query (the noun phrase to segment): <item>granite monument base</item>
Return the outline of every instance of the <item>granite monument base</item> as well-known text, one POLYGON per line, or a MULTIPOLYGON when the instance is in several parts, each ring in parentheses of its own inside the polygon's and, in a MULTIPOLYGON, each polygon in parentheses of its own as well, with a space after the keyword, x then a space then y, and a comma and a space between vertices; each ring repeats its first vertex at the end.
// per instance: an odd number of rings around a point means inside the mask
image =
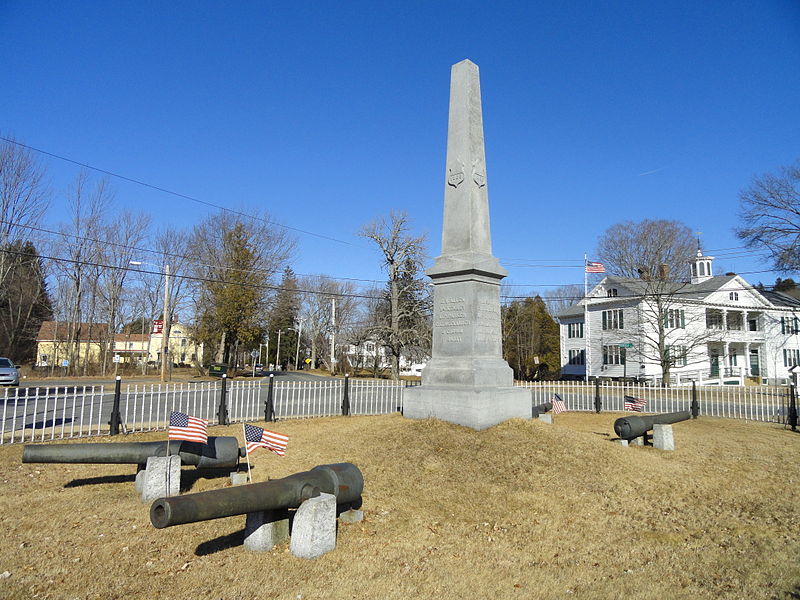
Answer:
POLYGON ((418 387, 404 389, 403 399, 403 413, 405 417, 416 419, 436 418, 448 422, 482 430, 512 418, 531 419, 531 398, 530 391, 523 388, 504 387, 480 389, 469 387, 423 385, 418 387))

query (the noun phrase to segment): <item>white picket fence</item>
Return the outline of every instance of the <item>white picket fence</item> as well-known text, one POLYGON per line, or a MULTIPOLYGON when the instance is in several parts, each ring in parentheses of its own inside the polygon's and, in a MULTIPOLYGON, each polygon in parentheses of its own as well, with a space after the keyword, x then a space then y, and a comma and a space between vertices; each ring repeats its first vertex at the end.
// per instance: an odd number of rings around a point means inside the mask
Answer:
MULTIPOLYGON (((31 442, 80 437, 108 435, 115 388, 108 386, 85 386, 73 388, 5 388, 0 395, 3 404, 0 428, 0 444, 31 442)), ((272 404, 276 420, 333 416, 342 415, 346 384, 350 415, 376 415, 402 411, 403 391, 408 383, 383 380, 361 380, 330 379, 321 381, 275 381, 272 390, 272 404)), ((220 381, 198 383, 140 384, 126 385, 120 392, 121 431, 128 433, 166 429, 171 411, 179 411, 208 420, 211 425, 217 424, 222 388, 220 381)), ((565 381, 561 382, 516 382, 517 386, 531 389, 532 406, 548 402, 558 393, 569 411, 595 411, 595 397, 599 394, 601 411, 622 412, 625 395, 645 399, 647 413, 670 412, 690 409, 693 391, 691 387, 661 387, 607 383, 600 385, 565 381)), ((788 413, 790 388, 761 386, 714 386, 695 388, 701 415, 739 419, 785 423, 788 413)), ((231 380, 226 383, 228 420, 232 423, 264 421, 270 385, 268 380, 231 380)))

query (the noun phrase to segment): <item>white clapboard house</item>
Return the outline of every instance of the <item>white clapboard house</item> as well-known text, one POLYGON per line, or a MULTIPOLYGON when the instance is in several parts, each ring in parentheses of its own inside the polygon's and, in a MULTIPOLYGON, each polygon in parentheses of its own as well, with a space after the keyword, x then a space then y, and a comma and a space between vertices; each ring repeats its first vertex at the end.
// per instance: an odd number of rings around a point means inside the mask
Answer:
POLYGON ((586 298, 559 313, 562 376, 578 379, 600 377, 616 379, 627 377, 656 381, 662 380, 662 360, 669 360, 669 378, 672 383, 700 382, 705 384, 736 383, 786 383, 791 377, 789 368, 800 363, 800 301, 784 293, 758 290, 737 274, 713 275, 713 257, 704 256, 699 249, 697 255, 687 271, 687 281, 670 280, 664 273, 656 280, 605 276, 588 294, 586 298))

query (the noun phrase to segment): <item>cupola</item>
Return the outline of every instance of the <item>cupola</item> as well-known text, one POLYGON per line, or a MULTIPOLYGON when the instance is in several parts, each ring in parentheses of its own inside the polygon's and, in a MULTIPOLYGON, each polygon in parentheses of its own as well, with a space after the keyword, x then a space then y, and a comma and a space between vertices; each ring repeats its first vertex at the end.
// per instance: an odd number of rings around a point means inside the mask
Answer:
POLYGON ((709 256, 704 256, 699 245, 696 256, 690 265, 691 267, 691 284, 697 284, 707 280, 713 277, 712 264, 715 257, 709 256))

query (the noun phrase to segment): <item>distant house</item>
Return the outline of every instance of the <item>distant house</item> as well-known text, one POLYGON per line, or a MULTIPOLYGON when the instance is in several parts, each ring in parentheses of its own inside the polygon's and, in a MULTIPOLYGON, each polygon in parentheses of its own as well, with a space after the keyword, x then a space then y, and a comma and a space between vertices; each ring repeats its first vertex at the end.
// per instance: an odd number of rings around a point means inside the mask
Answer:
POLYGON ((64 360, 77 361, 100 362, 105 345, 108 339, 108 324, 102 323, 75 323, 52 321, 43 321, 37 336, 37 366, 61 366, 64 360))
MULTIPOLYGON (((375 340, 369 340, 356 344, 350 344, 345 347, 345 355, 350 366, 355 369, 368 369, 386 370, 391 368, 391 355, 387 348, 375 340)), ((401 375, 419 375, 426 364, 425 360, 419 361, 404 355, 400 357, 399 366, 401 375)))
POLYGON ((120 363, 129 364, 141 363, 141 361, 147 361, 149 356, 151 343, 149 334, 139 334, 121 333, 114 336, 113 354, 120 357, 120 363))
MULTIPOLYGON (((159 363, 164 335, 160 332, 145 334, 115 333, 112 341, 108 333, 109 327, 106 323, 81 323, 77 325, 66 322, 44 321, 41 326, 37 339, 37 366, 41 367, 50 366, 61 367, 64 360, 97 363, 102 362, 104 352, 108 349, 112 355, 119 356, 119 362, 125 364, 140 364, 142 360, 152 363, 159 363)), ((202 356, 203 345, 195 343, 190 335, 188 326, 177 322, 172 324, 169 340, 169 346, 173 362, 190 364, 202 356)), ((109 355, 108 362, 112 360, 109 355)))
POLYGON ((698 251, 686 281, 662 281, 660 299, 651 293, 654 286, 648 280, 607 276, 590 291, 587 297, 556 315, 560 324, 562 376, 578 379, 600 377, 616 378, 631 377, 657 380, 662 377, 661 358, 669 361, 670 380, 674 383, 697 381, 709 383, 743 383, 746 378, 762 383, 786 383, 791 376, 789 369, 800 364, 800 300, 782 293, 757 289, 736 274, 713 276, 712 258, 698 251), (670 303, 658 313, 653 307, 658 301, 670 303))
MULTIPOLYGON (((191 364, 202 359, 204 345, 195 343, 190 334, 190 329, 188 325, 174 321, 170 329, 169 342, 169 351, 172 357, 172 362, 180 364, 180 363, 191 364)), ((160 331, 154 331, 150 336, 148 360, 151 361, 160 362, 163 343, 163 333, 160 331)))

